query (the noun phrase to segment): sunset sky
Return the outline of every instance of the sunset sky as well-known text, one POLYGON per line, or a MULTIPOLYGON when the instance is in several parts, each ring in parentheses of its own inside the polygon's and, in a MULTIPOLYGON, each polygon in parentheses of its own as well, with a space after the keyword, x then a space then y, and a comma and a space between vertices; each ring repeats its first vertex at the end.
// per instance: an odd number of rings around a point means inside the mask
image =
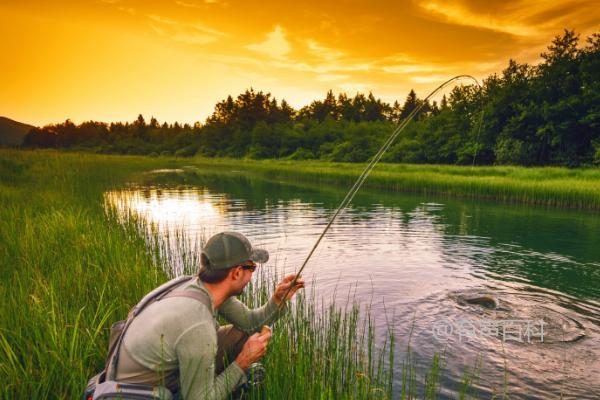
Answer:
POLYGON ((482 78, 504 69, 509 58, 534 63, 551 40, 565 28, 574 29, 584 37, 600 29, 600 8, 597 1, 558 0, 548 1, 440 1, 278 1, 190 0, 158 1, 154 0, 26 1, 2 0, 0 4, 0 116, 36 125, 72 120, 131 121, 141 112, 148 120, 152 115, 160 121, 203 122, 212 111, 214 104, 229 94, 236 95, 250 87, 268 92, 298 108, 324 96, 328 89, 353 95, 358 91, 369 92, 387 101, 403 100, 412 87, 422 97, 446 79, 458 74, 469 74, 482 78))

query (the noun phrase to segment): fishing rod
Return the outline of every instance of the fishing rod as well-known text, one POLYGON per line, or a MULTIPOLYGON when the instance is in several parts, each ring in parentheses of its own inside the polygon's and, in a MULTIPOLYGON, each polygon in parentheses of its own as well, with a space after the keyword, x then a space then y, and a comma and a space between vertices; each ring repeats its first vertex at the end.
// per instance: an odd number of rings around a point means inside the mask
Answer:
MULTIPOLYGON (((463 79, 468 79, 474 82, 480 89, 481 86, 476 78, 470 75, 458 75, 448 80, 440 85, 427 96, 406 118, 401 121, 361 173, 332 216, 329 220, 326 226, 320 235, 292 281, 283 298, 284 299, 280 304, 280 308, 284 303, 289 293, 295 285, 305 267, 323 238, 340 213, 346 208, 369 175, 371 171, 379 161, 383 155, 389 148, 398 136, 424 106, 430 98, 449 85, 454 82, 463 79)), ((483 110, 481 116, 477 130, 477 142, 479 139, 479 132, 481 128, 483 120, 483 110)), ((478 146, 476 143, 474 154, 473 165, 474 167, 478 146)))

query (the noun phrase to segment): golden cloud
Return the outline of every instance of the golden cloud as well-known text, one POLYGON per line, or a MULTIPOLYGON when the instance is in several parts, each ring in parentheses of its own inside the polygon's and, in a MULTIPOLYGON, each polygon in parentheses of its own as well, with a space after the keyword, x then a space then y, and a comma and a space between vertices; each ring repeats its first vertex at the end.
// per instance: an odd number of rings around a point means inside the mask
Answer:
POLYGON ((281 26, 277 25, 273 31, 267 34, 267 36, 265 40, 259 43, 247 45, 245 47, 250 50, 267 55, 275 59, 285 59, 286 55, 291 51, 291 46, 286 37, 286 33, 281 26))

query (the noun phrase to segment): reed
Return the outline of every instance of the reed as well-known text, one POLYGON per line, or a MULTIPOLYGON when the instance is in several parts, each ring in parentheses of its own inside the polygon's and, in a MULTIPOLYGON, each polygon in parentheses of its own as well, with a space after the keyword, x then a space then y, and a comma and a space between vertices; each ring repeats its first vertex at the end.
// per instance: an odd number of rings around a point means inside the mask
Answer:
POLYGON ((112 322, 123 317, 129 308, 147 291, 166 278, 165 274, 155 268, 143 237, 139 235, 135 223, 118 224, 112 214, 106 215, 102 203, 102 192, 112 185, 120 184, 134 173, 153 166, 153 161, 129 158, 116 159, 76 154, 63 154, 51 152, 31 152, 1 151, 0 218, 0 329, 0 398, 77 398, 91 373, 100 369, 106 354, 108 328, 112 322))
MULTIPOLYGON (((600 168, 588 168, 570 169, 559 167, 530 168, 507 166, 474 167, 466 166, 391 164, 379 163, 364 184, 364 188, 373 188, 399 192, 463 198, 491 200, 507 203, 537 205, 541 206, 596 210, 600 210, 600 168)), ((253 172, 274 179, 290 179, 336 185, 351 186, 362 171, 364 164, 308 161, 297 161, 214 159, 196 158, 192 164, 199 168, 204 168, 209 165, 220 170, 241 170, 253 172)))
MULTIPOLYGON (((27 152, 0 150, 0 266, 0 316, 0 398, 78 398, 88 378, 101 369, 105 359, 110 323, 125 317, 129 309, 147 292, 170 277, 173 257, 184 261, 179 271, 194 272, 197 264, 197 244, 192 244, 183 236, 173 240, 158 237, 156 230, 131 215, 124 219, 104 207, 103 194, 106 190, 140 179, 143 172, 151 169, 182 167, 183 161, 176 159, 93 155, 44 151, 27 152)), ((298 297, 285 317, 276 324, 268 356, 264 360, 268 375, 263 387, 250 393, 251 398, 333 399, 342 398, 436 398, 440 392, 439 377, 444 373, 438 356, 424 377, 417 376, 410 346, 401 360, 395 360, 395 339, 392 328, 388 330, 384 343, 375 343, 375 328, 368 307, 363 307, 350 297, 343 307, 324 302, 307 293, 298 297)), ((265 302, 277 281, 277 275, 259 274, 248 288, 244 299, 250 306, 265 302)), ((271 172, 277 163, 257 166, 271 172)), ((467 393, 472 380, 468 378, 461 392, 467 393)), ((305 166, 316 175, 317 166, 305 166)), ((226 161, 216 161, 221 165, 231 165, 226 161)), ((357 167, 342 165, 341 170, 357 167)))
MULTIPOLYGON (((107 189, 125 182, 145 170, 162 167, 172 161, 166 160, 41 152, 2 151, 1 155, 0 216, 3 222, 0 226, 0 364, 0 398, 78 398, 88 378, 101 369, 105 359, 110 323, 125 317, 129 309, 149 290, 168 279, 171 272, 166 251, 184 253, 184 268, 188 273, 196 268, 195 250, 186 245, 187 241, 161 241, 152 230, 132 215, 123 220, 104 208, 102 194, 107 189), (177 249, 165 248, 174 242, 177 249)), ((360 308, 356 303, 348 309, 325 308, 300 296, 285 319, 278 323, 266 363, 268 375, 264 388, 251 394, 255 398, 390 398, 391 373, 383 368, 385 350, 375 351, 373 324, 363 325, 359 322, 360 308)), ((250 305, 262 302, 276 281, 262 274, 247 291, 246 300, 250 305)))

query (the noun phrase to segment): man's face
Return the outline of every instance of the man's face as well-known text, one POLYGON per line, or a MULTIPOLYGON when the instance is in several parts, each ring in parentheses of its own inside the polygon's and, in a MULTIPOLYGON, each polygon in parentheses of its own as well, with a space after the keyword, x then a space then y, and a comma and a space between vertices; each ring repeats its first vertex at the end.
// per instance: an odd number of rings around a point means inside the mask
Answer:
POLYGON ((248 261, 237 267, 238 269, 238 274, 236 275, 236 279, 234 279, 234 288, 233 295, 238 296, 242 294, 244 289, 250 281, 252 279, 252 275, 257 266, 252 261, 248 261))

